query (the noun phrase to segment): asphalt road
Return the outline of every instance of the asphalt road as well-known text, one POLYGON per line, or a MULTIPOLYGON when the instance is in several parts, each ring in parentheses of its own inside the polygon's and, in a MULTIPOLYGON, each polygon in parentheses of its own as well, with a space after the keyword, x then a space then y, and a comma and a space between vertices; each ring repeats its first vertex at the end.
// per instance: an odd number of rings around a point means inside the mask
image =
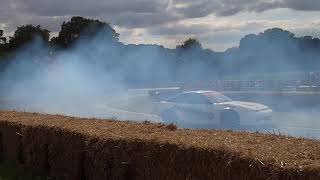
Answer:
POLYGON ((307 137, 309 138, 320 139, 320 112, 311 111, 313 112, 311 112, 307 110, 298 110, 294 112, 274 112, 273 119, 273 123, 275 130, 275 132, 287 135, 298 136, 307 137))
MULTIPOLYGON (((272 133, 302 137, 315 138, 320 139, 320 112, 316 109, 312 110, 308 109, 301 109, 297 108, 292 110, 289 112, 281 112, 274 109, 272 123, 274 128, 272 132, 266 131, 272 133)), ((147 114, 151 111, 152 107, 152 102, 148 97, 144 96, 135 96, 137 97, 132 97, 128 99, 124 102, 116 103, 112 103, 120 108, 126 109, 129 111, 142 112, 147 114)))
MULTIPOLYGON (((42 110, 36 107, 36 108, 30 112, 38 112, 54 114, 59 114, 71 116, 84 117, 104 118, 111 119, 122 120, 143 121, 147 120, 155 122, 160 122, 162 121, 160 117, 156 115, 150 113, 152 107, 150 104, 153 102, 145 96, 135 96, 137 97, 126 98, 118 102, 114 101, 107 104, 96 105, 96 106, 89 109, 86 107, 73 109, 59 108, 51 108, 50 111, 42 110)), ((320 113, 316 110, 312 111, 299 109, 289 112, 280 112, 274 111, 273 118, 273 122, 274 130, 268 133, 273 133, 286 135, 307 137, 308 138, 320 139, 320 113)), ((21 108, 23 109, 14 109, 20 111, 30 111, 27 109, 21 108)), ((8 108, 0 107, 2 109, 13 110, 8 108)))

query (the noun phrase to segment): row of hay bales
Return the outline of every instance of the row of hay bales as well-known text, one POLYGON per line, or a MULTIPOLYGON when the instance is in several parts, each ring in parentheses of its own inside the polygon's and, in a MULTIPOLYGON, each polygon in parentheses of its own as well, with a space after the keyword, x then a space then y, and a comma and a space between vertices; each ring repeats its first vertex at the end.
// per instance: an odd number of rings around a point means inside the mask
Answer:
POLYGON ((202 179, 225 180, 256 180, 269 179, 298 180, 302 179, 313 180, 320 179, 320 142, 298 138, 292 138, 274 135, 250 134, 242 132, 209 131, 203 130, 171 130, 164 125, 158 124, 105 121, 90 119, 78 119, 69 117, 12 112, 0 112, 0 147, 2 160, 14 162, 24 166, 29 166, 45 172, 51 179, 74 180, 136 179, 169 179, 198 180, 202 179))

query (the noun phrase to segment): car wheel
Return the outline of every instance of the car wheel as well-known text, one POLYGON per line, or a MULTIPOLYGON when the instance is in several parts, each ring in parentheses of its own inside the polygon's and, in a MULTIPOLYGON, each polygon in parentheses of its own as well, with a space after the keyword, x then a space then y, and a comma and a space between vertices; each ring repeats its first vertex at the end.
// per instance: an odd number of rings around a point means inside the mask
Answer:
POLYGON ((239 129, 240 127, 240 117, 238 113, 234 111, 230 110, 228 110, 221 113, 220 126, 222 129, 235 130, 239 129))
POLYGON ((164 111, 161 115, 161 117, 165 123, 171 123, 176 122, 178 121, 178 117, 175 111, 171 110, 168 110, 164 111))

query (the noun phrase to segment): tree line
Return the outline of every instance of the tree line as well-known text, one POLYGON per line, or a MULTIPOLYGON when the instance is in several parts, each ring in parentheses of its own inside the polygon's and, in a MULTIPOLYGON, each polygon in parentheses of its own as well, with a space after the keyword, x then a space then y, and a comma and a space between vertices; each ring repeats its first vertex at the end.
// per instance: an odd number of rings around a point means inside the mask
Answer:
MULTIPOLYGON (((125 45, 119 41, 119 34, 112 28, 110 24, 102 21, 80 17, 72 17, 70 21, 62 23, 60 32, 57 37, 50 38, 50 31, 38 25, 33 25, 29 24, 18 27, 12 36, 7 39, 3 36, 3 31, 0 29, 0 58, 4 62, 9 61, 7 57, 14 56, 19 50, 28 48, 28 45, 36 41, 41 42, 41 47, 46 47, 44 54, 49 56, 57 53, 62 52, 77 46, 87 47, 81 53, 93 58, 88 58, 88 60, 96 62, 104 67, 106 71, 116 71, 124 75, 124 79, 130 82, 161 82, 165 79, 176 81, 201 80, 212 79, 231 74, 235 75, 239 74, 267 72, 265 73, 300 70, 307 71, 320 68, 320 39, 311 36, 297 37, 291 32, 278 28, 272 28, 258 34, 250 34, 242 38, 238 47, 231 48, 223 52, 215 52, 208 49, 204 49, 199 41, 193 38, 188 39, 174 49, 170 49, 157 45, 125 45), (99 51, 99 56, 93 55, 98 51, 90 51, 97 43, 105 50, 99 51), (137 76, 132 76, 134 70, 137 76), (150 73, 150 77, 145 75, 150 73)), ((30 54, 37 54, 36 52, 41 49, 34 48, 30 54)))

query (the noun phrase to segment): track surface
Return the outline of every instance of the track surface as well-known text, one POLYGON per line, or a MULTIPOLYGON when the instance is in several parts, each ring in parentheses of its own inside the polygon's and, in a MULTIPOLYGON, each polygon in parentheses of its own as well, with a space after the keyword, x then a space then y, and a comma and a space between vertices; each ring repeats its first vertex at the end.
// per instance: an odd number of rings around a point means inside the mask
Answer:
MULTIPOLYGON (((152 100, 147 96, 138 96, 124 97, 122 100, 114 99, 105 103, 101 103, 89 108, 85 106, 83 107, 78 107, 74 109, 67 109, 58 107, 47 109, 43 109, 36 107, 29 109, 22 107, 12 106, 8 105, 10 101, 6 101, 5 105, 0 106, 0 109, 8 110, 12 110, 34 112, 39 112, 53 114, 59 114, 71 116, 82 117, 92 117, 101 119, 105 119, 128 120, 141 122, 146 120, 154 122, 162 122, 162 119, 158 116, 152 113, 152 100)), ((274 130, 268 130, 269 133, 273 133, 280 134, 317 139, 320 139, 320 112, 314 111, 301 110, 297 109, 296 111, 288 112, 281 112, 274 110, 273 118, 273 122, 274 130)))
POLYGON ((296 136, 301 136, 309 138, 313 138, 320 139, 320 112, 315 112, 302 111, 298 112, 274 112, 273 123, 276 131, 281 132, 279 133, 286 134, 296 136))

